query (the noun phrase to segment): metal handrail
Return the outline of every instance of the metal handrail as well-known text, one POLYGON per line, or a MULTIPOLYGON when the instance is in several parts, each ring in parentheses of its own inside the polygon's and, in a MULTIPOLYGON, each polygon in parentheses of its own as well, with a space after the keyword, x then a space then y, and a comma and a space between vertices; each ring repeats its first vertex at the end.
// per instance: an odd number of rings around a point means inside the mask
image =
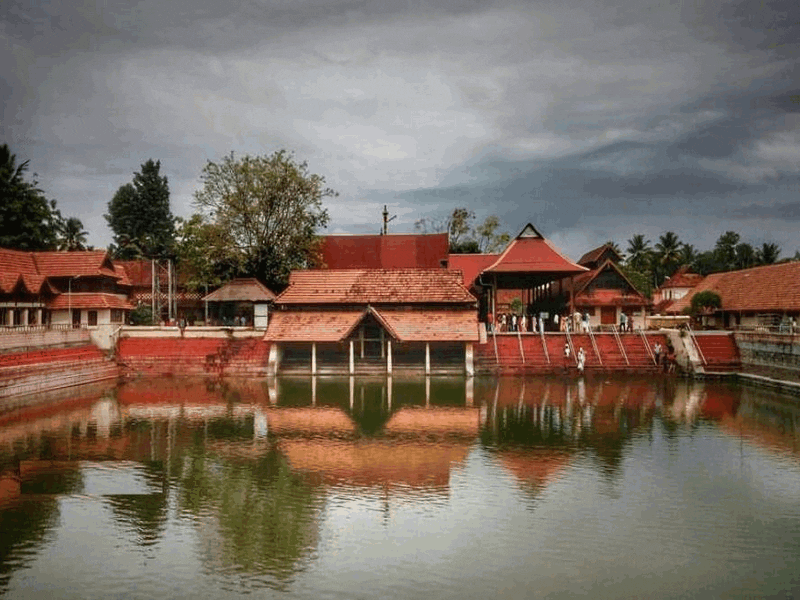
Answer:
POLYGON ((650 346, 646 336, 644 330, 640 330, 640 334, 642 338, 645 347, 650 357, 653 361, 654 365, 658 364, 655 356, 650 346))
POLYGON ((568 329, 565 332, 568 346, 569 346, 572 355, 575 361, 576 365, 578 361, 577 354, 575 350, 574 344, 570 335, 570 333, 568 329))
POLYGON ((594 334, 590 326, 588 329, 589 334, 592 345, 601 367, 603 366, 601 355, 598 348, 594 334))
POLYGON ((523 347, 520 329, 518 327, 516 332, 518 339, 520 352, 522 359, 523 365, 526 362, 523 347))
POLYGON ((690 325, 687 324, 686 327, 692 341, 699 354, 704 366, 708 364, 700 346, 698 342, 695 334, 690 325))
POLYGON ((622 354, 626 361, 626 365, 630 367, 630 363, 621 340, 619 333, 615 325, 611 327, 613 332, 619 348, 622 354))
POLYGON ((496 327, 494 323, 492 326, 492 336, 494 348, 495 355, 496 359, 496 363, 499 364, 499 355, 496 340, 496 327))

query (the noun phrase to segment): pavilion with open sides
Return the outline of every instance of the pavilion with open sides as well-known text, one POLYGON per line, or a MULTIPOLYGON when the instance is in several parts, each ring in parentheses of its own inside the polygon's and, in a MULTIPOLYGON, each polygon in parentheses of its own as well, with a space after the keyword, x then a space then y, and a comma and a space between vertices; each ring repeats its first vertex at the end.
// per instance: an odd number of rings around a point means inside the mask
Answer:
POLYGON ((564 298, 574 299, 570 289, 573 276, 586 272, 587 268, 572 262, 561 254, 532 224, 528 223, 500 254, 450 254, 448 264, 448 269, 462 274, 464 285, 481 298, 480 317, 484 322, 489 313, 493 314, 495 323, 500 312, 510 312, 511 298, 519 297, 527 314, 553 314, 574 313, 575 307, 564 305, 564 298))
POLYGON ((460 274, 441 268, 427 269, 354 269, 295 271, 291 274, 288 288, 277 298, 265 337, 270 344, 269 368, 271 373, 391 373, 395 370, 415 370, 428 374, 440 372, 473 374, 473 346, 480 340, 476 298, 462 285, 460 274))

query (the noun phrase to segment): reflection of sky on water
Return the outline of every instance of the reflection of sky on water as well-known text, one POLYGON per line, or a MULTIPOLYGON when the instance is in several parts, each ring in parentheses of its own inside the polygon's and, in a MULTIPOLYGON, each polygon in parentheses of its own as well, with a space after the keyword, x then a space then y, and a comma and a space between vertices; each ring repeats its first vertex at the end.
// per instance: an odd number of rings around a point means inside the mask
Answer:
POLYGON ((0 519, 34 499, 41 517, 2 542, 0 587, 13 598, 31 590, 43 597, 101 597, 135 589, 136 597, 171 596, 219 597, 267 587, 298 597, 450 596, 525 595, 532 590, 560 598, 585 593, 595 597, 672 596, 747 592, 757 596, 787 588, 790 557, 800 555, 800 463, 797 450, 798 409, 767 394, 737 387, 658 380, 506 380, 475 380, 470 397, 463 380, 446 380, 441 398, 436 385, 404 380, 389 392, 383 380, 363 382, 319 381, 312 399, 310 381, 281 382, 279 397, 262 385, 194 387, 178 381, 163 382, 162 394, 133 385, 64 412, 0 421, 0 450, 6 475, 19 457, 24 493, 0 504, 0 519))

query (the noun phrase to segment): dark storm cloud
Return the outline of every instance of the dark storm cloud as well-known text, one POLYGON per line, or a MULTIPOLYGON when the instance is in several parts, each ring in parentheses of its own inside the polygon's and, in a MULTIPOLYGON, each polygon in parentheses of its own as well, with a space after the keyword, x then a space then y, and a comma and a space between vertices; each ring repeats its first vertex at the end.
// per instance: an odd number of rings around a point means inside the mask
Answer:
POLYGON ((730 215, 735 218, 745 219, 749 218, 764 219, 770 219, 790 221, 800 221, 800 202, 784 202, 770 205, 756 204, 751 204, 729 211, 730 215))

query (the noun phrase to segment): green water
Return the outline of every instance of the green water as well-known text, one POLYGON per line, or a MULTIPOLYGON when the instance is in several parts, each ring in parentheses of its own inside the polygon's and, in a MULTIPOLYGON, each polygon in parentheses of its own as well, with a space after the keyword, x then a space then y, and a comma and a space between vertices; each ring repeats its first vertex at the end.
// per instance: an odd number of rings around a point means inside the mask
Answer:
POLYGON ((692 383, 659 379, 393 379, 305 379, 216 383, 172 379, 140 381, 113 388, 94 387, 35 400, 26 408, 0 417, 0 594, 11 598, 483 598, 800 598, 800 405, 796 399, 722 383, 692 383))

